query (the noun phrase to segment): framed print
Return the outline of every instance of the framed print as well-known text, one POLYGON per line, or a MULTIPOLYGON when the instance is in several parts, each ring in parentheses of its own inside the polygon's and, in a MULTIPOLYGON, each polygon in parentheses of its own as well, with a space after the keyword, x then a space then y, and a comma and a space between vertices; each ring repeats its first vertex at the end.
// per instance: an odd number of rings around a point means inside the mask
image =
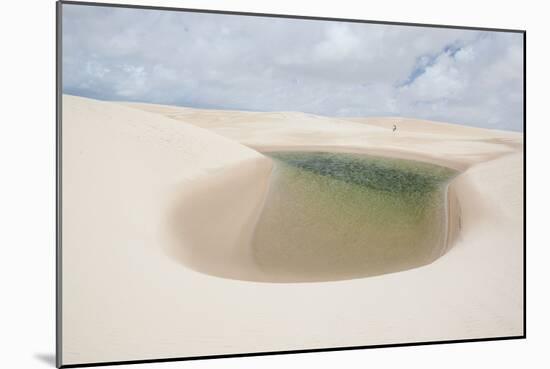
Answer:
POLYGON ((377 21, 62 1, 57 3, 57 366, 67 367, 287 353, 520 338, 525 338, 525 31, 377 21))

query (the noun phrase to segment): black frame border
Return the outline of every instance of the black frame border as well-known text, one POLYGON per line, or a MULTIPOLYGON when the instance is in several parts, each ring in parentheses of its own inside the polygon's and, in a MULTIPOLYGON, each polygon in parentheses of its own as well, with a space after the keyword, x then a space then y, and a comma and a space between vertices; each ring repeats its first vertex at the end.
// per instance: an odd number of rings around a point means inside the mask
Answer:
POLYGON ((433 24, 355 19, 263 13, 202 9, 139 5, 62 0, 56 0, 56 59, 55 63, 56 89, 56 219, 56 368, 77 368, 86 367, 153 363, 244 357, 343 351, 379 348, 422 346, 444 344, 513 340, 526 339, 527 318, 526 279, 526 183, 526 136, 527 132, 526 115, 526 66, 526 30, 433 24), (400 26, 454 29, 513 33, 523 34, 523 331, 523 335, 434 341, 408 342, 404 343, 306 349, 211 355, 200 356, 180 357, 103 362, 96 362, 62 365, 62 85, 62 6, 65 4, 88 6, 138 9, 232 15, 310 20, 333 21, 353 23, 361 23, 400 26))

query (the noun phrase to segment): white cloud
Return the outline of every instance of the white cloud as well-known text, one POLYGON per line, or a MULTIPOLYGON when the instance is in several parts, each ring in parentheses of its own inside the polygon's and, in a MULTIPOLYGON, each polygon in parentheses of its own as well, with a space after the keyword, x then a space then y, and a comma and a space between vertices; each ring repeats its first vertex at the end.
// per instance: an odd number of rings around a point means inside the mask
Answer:
POLYGON ((325 32, 326 36, 322 41, 315 46, 313 53, 315 57, 321 60, 328 60, 332 61, 336 60, 341 61, 351 57, 355 53, 359 52, 360 44, 360 39, 346 24, 340 23, 334 23, 329 25, 325 32))
POLYGON ((443 53, 435 60, 434 64, 426 67, 424 72, 419 76, 410 84, 404 86, 399 89, 399 94, 410 100, 417 100, 424 101, 446 99, 451 99, 461 95, 467 87, 462 75, 455 60, 447 53, 443 53))
POLYGON ((521 35, 445 29, 241 16, 94 7, 64 4, 63 24, 63 67, 64 90, 69 93, 110 100, 135 100, 200 107, 258 110, 291 110, 328 115, 354 116, 401 115, 497 128, 522 130, 523 52, 521 35))

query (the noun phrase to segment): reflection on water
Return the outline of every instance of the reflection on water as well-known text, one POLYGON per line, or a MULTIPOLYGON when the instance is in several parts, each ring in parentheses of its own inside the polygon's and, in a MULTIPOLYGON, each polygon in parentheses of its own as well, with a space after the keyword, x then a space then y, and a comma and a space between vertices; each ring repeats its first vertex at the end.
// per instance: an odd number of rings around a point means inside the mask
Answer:
POLYGON ((351 154, 316 152, 274 152, 265 154, 274 159, 275 165, 267 198, 253 237, 252 250, 255 262, 263 274, 273 281, 288 282, 336 280, 370 276, 399 271, 427 264, 439 257, 445 249, 446 227, 446 185, 457 173, 451 169, 419 162, 351 154))

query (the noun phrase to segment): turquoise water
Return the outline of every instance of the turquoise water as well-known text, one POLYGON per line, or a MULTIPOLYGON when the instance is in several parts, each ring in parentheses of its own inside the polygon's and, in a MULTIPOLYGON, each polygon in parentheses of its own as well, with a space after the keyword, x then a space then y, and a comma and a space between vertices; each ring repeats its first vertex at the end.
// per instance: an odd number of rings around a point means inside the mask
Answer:
POLYGON ((274 281, 291 282, 338 280, 371 276, 404 270, 427 264, 440 256, 445 247, 447 223, 446 204, 446 186, 457 172, 448 168, 419 162, 354 154, 315 152, 274 152, 265 154, 274 160, 275 165, 271 180, 269 192, 252 241, 252 251, 255 262, 262 273, 274 281))

